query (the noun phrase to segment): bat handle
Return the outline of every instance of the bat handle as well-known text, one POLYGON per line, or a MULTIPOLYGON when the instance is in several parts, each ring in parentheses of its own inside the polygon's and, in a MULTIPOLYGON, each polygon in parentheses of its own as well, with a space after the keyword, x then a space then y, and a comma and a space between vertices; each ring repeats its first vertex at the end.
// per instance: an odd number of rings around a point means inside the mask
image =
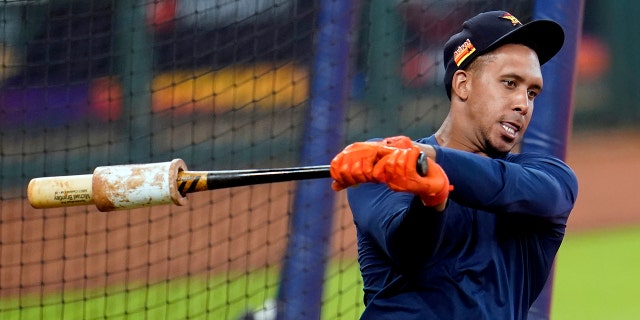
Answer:
MULTIPOLYGON (((180 194, 184 196, 189 193, 226 188, 258 184, 310 179, 325 178, 330 178, 330 168, 328 164, 323 166, 312 166, 285 168, 263 169, 230 170, 218 171, 179 171, 177 175, 177 189, 180 194)), ((428 169, 427 159, 425 153, 421 152, 416 164, 416 169, 419 175, 426 176, 428 169)))

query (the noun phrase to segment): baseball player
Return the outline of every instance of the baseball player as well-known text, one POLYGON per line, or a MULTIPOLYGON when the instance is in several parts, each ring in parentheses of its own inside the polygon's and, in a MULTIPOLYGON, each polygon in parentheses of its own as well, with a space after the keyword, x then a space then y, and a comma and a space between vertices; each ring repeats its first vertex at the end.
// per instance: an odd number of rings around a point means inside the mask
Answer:
POLYGON ((364 282, 364 311, 360 319, 526 319, 530 307, 543 288, 564 235, 567 220, 577 197, 577 180, 573 171, 559 159, 543 154, 513 152, 529 125, 534 109, 535 98, 544 90, 540 66, 552 58, 564 44, 562 27, 553 21, 539 20, 524 24, 508 12, 494 11, 482 13, 464 22, 461 31, 450 38, 444 48, 445 77, 444 83, 451 102, 449 113, 436 134, 414 141, 402 136, 350 144, 331 162, 332 188, 337 191, 347 188, 347 194, 357 231, 360 269, 364 282), (423 177, 416 172, 415 164, 421 151, 428 156, 428 173, 423 177))

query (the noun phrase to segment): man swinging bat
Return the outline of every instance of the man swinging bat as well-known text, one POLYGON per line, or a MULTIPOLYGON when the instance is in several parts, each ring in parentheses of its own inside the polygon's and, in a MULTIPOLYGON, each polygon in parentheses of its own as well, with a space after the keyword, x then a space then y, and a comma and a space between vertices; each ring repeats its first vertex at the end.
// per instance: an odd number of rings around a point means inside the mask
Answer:
POLYGON ((529 309, 542 290, 548 277, 557 251, 563 239, 567 220, 576 200, 578 188, 575 174, 564 162, 551 156, 531 153, 513 154, 512 149, 521 141, 533 114, 535 98, 542 92, 543 82, 540 67, 559 51, 564 41, 564 32, 556 22, 545 20, 534 21, 524 25, 512 15, 503 11, 480 13, 464 23, 460 32, 452 36, 444 47, 445 87, 451 101, 448 115, 435 135, 413 141, 405 137, 396 137, 379 141, 357 142, 345 148, 331 163, 334 191, 346 189, 357 232, 360 270, 364 281, 364 311, 360 319, 527 319, 529 309), (428 156, 429 172, 424 178, 416 174, 413 164, 420 151, 428 156))

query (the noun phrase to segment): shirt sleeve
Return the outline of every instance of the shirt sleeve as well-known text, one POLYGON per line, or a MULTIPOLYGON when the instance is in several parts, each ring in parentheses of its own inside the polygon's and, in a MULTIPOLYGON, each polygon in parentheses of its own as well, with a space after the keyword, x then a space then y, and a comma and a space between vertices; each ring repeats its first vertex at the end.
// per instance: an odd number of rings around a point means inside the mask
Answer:
MULTIPOLYGON (((358 186, 349 188, 347 192, 349 202, 355 223, 358 227, 359 232, 364 232, 367 239, 372 239, 377 243, 376 247, 384 252, 384 256, 388 257, 395 266, 408 272, 419 266, 431 256, 440 238, 444 219, 443 214, 423 205, 420 198, 410 193, 398 192, 393 191, 383 184, 366 183, 358 186)), ((374 260, 380 257, 376 252, 363 252, 360 258, 374 260)), ((381 263, 368 261, 372 264, 381 263)), ((364 241, 361 237, 360 241, 364 241)))
POLYGON ((462 205, 489 212, 512 214, 521 214, 541 218, 555 224, 565 224, 577 198, 578 187, 576 175, 565 163, 558 159, 547 155, 531 153, 521 154, 510 154, 502 159, 494 159, 470 153, 443 147, 435 146, 437 163, 441 166, 446 173, 454 189, 450 194, 450 198, 462 205))

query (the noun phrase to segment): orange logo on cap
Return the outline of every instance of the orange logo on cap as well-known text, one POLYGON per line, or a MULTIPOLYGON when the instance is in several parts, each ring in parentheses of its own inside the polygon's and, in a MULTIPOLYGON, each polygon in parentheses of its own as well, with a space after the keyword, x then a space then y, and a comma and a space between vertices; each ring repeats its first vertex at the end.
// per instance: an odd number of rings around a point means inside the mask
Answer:
POLYGON ((517 25, 522 25, 522 23, 515 17, 509 13, 505 13, 504 15, 499 18, 501 18, 506 19, 511 21, 512 25, 516 26, 517 25))
POLYGON ((462 62, 472 54, 476 49, 469 39, 467 39, 464 43, 457 48, 454 53, 454 61, 458 67, 459 66, 460 66, 462 62))

